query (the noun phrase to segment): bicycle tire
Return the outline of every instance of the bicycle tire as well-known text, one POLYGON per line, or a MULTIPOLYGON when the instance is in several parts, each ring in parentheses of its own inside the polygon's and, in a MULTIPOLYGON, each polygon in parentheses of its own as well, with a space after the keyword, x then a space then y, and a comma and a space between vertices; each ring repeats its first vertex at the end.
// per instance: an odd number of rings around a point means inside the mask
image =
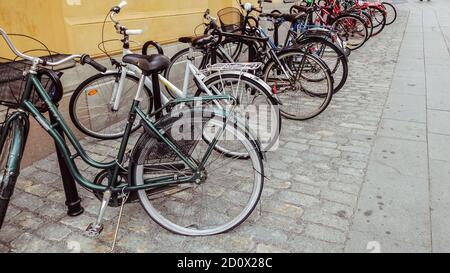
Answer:
POLYGON ((371 15, 373 24, 374 26, 374 30, 372 34, 372 37, 374 37, 378 35, 385 29, 386 23, 387 18, 385 12, 382 8, 378 7, 369 7, 369 14, 371 15), (382 16, 382 18, 377 18, 376 15, 377 14, 382 16))
POLYGON ((392 19, 390 20, 387 19, 386 22, 386 26, 388 26, 392 24, 396 21, 398 15, 397 10, 393 4, 385 2, 380 3, 384 6, 388 15, 390 14, 394 14, 392 19), (391 9, 392 12, 388 11, 388 6, 390 10, 391 9))
MULTIPOLYGON (((293 114, 285 110, 287 105, 293 103, 293 100, 283 101, 281 94, 277 91, 277 97, 281 102, 280 109, 283 116, 288 119, 295 120, 309 120, 319 115, 326 110, 332 100, 334 88, 333 85, 333 78, 331 72, 325 62, 313 55, 305 53, 299 49, 289 49, 291 50, 286 50, 278 54, 278 58, 280 61, 291 56, 302 56, 302 70, 306 59, 319 67, 323 74, 323 78, 322 81, 326 81, 326 91, 318 93, 304 89, 300 83, 300 91, 311 97, 316 97, 325 99, 320 104, 316 111, 303 115, 293 114), (323 94, 327 94, 324 97, 323 94)), ((263 80, 268 83, 271 88, 277 88, 277 82, 281 81, 280 78, 274 79, 275 85, 269 80, 269 74, 272 68, 274 68, 278 71, 282 70, 281 68, 277 68, 277 64, 275 60, 271 60, 265 65, 263 76, 263 80)), ((307 82, 314 82, 309 79, 306 79, 304 75, 300 77, 307 82)), ((292 82, 290 88, 299 91, 296 86, 292 86, 292 82)))
POLYGON ((366 21, 368 30, 368 36, 367 40, 370 40, 371 36, 372 38, 374 27, 372 18, 366 11, 362 11, 361 14, 357 14, 361 17, 366 21))
POLYGON ((20 172, 20 165, 26 140, 27 134, 20 125, 20 121, 16 119, 11 124, 10 128, 2 127, 2 136, 5 136, 1 144, 0 157, 0 176, 0 229, 2 228, 8 209, 10 200, 14 192, 16 182, 20 172))
POLYGON ((334 87, 333 94, 335 94, 341 90, 345 85, 347 81, 349 72, 348 58, 346 56, 345 52, 338 46, 325 37, 312 36, 308 36, 301 39, 296 42, 298 46, 305 45, 309 43, 318 43, 325 44, 325 46, 331 48, 336 55, 339 60, 335 65, 331 65, 323 59, 323 53, 320 57, 324 60, 331 72, 333 76, 334 80, 334 87), (342 76, 336 78, 336 74, 339 69, 338 66, 342 66, 342 76))
MULTIPOLYGON (((331 23, 332 26, 337 30, 338 34, 338 35, 342 40, 347 42, 347 46, 351 51, 356 50, 362 47, 367 41, 368 33, 368 29, 364 20, 360 16, 353 14, 343 14, 341 15, 336 17, 331 23), (354 44, 349 43, 348 41, 348 37, 342 37, 343 34, 339 34, 339 29, 343 29, 342 28, 338 28, 336 27, 336 23, 346 18, 350 18, 350 19, 358 21, 364 28, 362 36, 364 38, 362 42, 354 44)), ((348 36, 348 32, 344 35, 348 36)))
MULTIPOLYGON (((181 90, 184 82, 179 83, 172 78, 176 76, 179 77, 180 73, 184 76, 185 71, 186 67, 184 64, 180 67, 181 71, 175 71, 174 66, 180 62, 182 58, 186 57, 186 60, 190 52, 190 48, 186 48, 176 53, 171 59, 170 63, 167 69, 165 70, 164 77, 181 90)), ((193 48, 194 53, 200 53, 202 57, 200 63, 192 62, 197 68, 202 69, 207 65, 209 57, 204 49, 193 48)), ((165 88, 169 96, 175 99, 178 97, 172 93, 166 86, 165 88)), ((189 89, 190 91, 195 84, 194 81, 190 81, 191 85, 189 89)), ((181 77, 182 78, 184 81, 184 77, 181 77)))
MULTIPOLYGON (((215 150, 211 155, 212 159, 204 166, 209 170, 199 170, 208 173, 205 183, 188 183, 175 185, 171 187, 162 187, 151 190, 145 190, 137 191, 140 203, 151 219, 167 230, 176 234, 187 236, 209 236, 224 233, 237 227, 249 217, 258 203, 261 196, 264 182, 264 173, 262 156, 258 151, 257 142, 249 138, 244 129, 233 125, 225 126, 243 146, 250 158, 249 160, 237 159, 233 161, 228 157, 220 162, 214 157, 219 153, 215 150), (244 200, 243 206, 239 207, 231 198, 236 198, 244 200), (213 171, 224 172, 223 176, 211 176, 213 171), (209 169, 210 165, 218 163, 219 167, 209 169), (228 171, 231 165, 231 171, 238 166, 239 170, 235 172, 228 171), (212 213, 223 214, 217 217, 212 216, 212 213), (251 182, 243 178, 247 174, 251 182), (201 210, 196 210, 199 205, 201 210), (225 178, 227 182, 221 182, 225 178), (211 219, 205 219, 211 215, 211 219), (187 207, 183 210, 185 203, 187 207), (221 165, 229 163, 230 165, 221 165)), ((150 134, 144 133, 138 141, 132 156, 132 163, 130 168, 135 185, 144 185, 144 175, 151 175, 153 170, 161 175, 162 171, 151 168, 159 163, 151 162, 165 162, 162 158, 168 153, 163 151, 155 156, 155 146, 159 141, 150 134)), ((205 118, 213 116, 197 110, 191 109, 186 116, 200 117, 196 119, 191 119, 186 127, 192 127, 197 128, 193 122, 205 123, 205 118)), ((175 118, 167 116, 162 118, 159 124, 164 124, 163 129, 169 133, 174 123, 184 124, 175 118)), ((164 171, 180 175, 182 167, 178 167, 178 171, 171 166, 164 171)), ((200 135, 197 145, 204 145, 200 135)), ((179 160, 175 162, 169 160, 167 164, 179 164, 179 160)), ((196 157, 194 149, 189 157, 196 157)), ((176 146, 185 147, 183 143, 176 146)), ((207 125, 212 120, 206 120, 207 125)), ((200 153, 200 158, 204 155, 200 153)))
MULTIPOLYGON (((124 135, 124 131, 117 132, 109 134, 100 132, 89 128, 81 122, 77 109, 79 99, 83 92, 87 91, 87 87, 91 86, 95 86, 95 83, 104 80, 106 81, 107 78, 113 78, 120 79, 121 74, 118 72, 111 72, 113 73, 99 74, 95 75, 89 78, 79 85, 74 92, 71 97, 69 107, 69 111, 70 117, 72 121, 76 128, 86 135, 94 138, 104 140, 108 140, 119 139, 124 135)), ((147 96, 148 110, 143 109, 148 113, 151 113, 153 105, 153 96, 151 90, 146 86, 144 86, 144 92, 147 96)), ((126 75, 126 79, 136 83, 136 89, 128 89, 137 92, 137 85, 140 79, 130 74, 126 75)), ((123 115, 125 119, 128 118, 128 113, 131 108, 131 101, 129 105, 124 103, 123 106, 123 115)), ((136 125, 133 126, 132 131, 133 132, 137 131, 141 126, 139 122, 136 122, 136 125)), ((108 106, 108 110, 107 114, 113 112, 108 106)), ((118 130, 122 129, 124 130, 125 126, 121 126, 118 130)), ((106 110, 101 112, 105 114, 106 110)), ((126 122, 124 119, 120 122, 126 122)), ((102 85, 98 84, 100 86, 102 85)))
MULTIPOLYGON (((279 108, 278 102, 273 96, 270 91, 270 86, 265 87, 255 79, 246 76, 239 73, 222 73, 211 77, 205 80, 205 84, 208 88, 214 92, 215 89, 211 87, 218 83, 223 83, 228 81, 226 80, 231 80, 243 82, 247 83, 246 87, 252 87, 251 90, 245 90, 251 93, 251 95, 256 97, 260 95, 264 96, 265 100, 270 108, 270 112, 272 119, 278 122, 271 129, 271 136, 269 140, 265 141, 261 141, 261 150, 265 152, 269 151, 275 148, 278 142, 280 133, 282 128, 282 117, 280 113, 279 108)), ((198 90, 195 97, 199 97, 205 94, 203 90, 198 90)), ((237 89, 235 86, 233 89, 237 89)), ((219 93, 214 95, 220 95, 219 93)), ((258 130, 252 130, 255 131, 260 131, 258 130)))

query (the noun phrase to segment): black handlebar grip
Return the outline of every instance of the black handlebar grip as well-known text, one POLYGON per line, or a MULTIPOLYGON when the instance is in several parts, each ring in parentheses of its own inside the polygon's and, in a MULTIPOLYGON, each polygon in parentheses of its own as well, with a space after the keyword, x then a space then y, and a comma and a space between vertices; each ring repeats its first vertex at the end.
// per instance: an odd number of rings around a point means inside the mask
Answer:
POLYGON ((88 55, 83 55, 80 59, 80 61, 82 65, 87 64, 91 65, 94 68, 100 72, 105 73, 107 70, 107 68, 95 61, 88 55))

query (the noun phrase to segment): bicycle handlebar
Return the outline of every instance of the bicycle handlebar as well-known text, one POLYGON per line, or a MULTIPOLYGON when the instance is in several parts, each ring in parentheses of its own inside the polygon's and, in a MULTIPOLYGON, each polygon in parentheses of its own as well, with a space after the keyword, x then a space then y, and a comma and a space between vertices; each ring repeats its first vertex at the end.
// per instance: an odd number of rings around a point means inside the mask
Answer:
POLYGON ((40 58, 27 55, 19 51, 15 46, 11 40, 8 35, 4 30, 0 28, 0 34, 3 38, 11 50, 16 56, 28 61, 32 62, 33 66, 40 64, 44 66, 58 66, 62 64, 76 59, 80 59, 81 65, 88 64, 96 69, 101 72, 106 72, 107 69, 105 67, 91 59, 89 55, 72 55, 65 58, 59 61, 55 62, 50 62, 43 60, 40 58))
POLYGON ((114 16, 120 13, 123 8, 129 4, 125 1, 122 1, 119 5, 112 8, 111 7, 110 14, 111 12, 110 17, 111 21, 115 24, 116 31, 120 34, 129 36, 134 35, 136 36, 141 35, 145 32, 141 29, 128 29, 124 26, 120 24, 120 22, 115 19, 114 16))
POLYGON ((80 57, 80 62, 82 65, 87 64, 91 65, 94 68, 100 72, 105 73, 107 70, 107 68, 97 62, 92 59, 91 58, 89 55, 85 54, 80 57))
POLYGON ((123 1, 117 6, 121 9, 122 9, 127 5, 129 4, 125 1, 123 1))

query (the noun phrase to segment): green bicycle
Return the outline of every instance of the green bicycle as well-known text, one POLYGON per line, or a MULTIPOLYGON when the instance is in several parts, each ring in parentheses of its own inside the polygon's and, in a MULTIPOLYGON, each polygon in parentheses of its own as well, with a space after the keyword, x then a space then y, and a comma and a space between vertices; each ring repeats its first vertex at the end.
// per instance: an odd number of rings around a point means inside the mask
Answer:
MULTIPOLYGON (((229 231, 246 220, 259 202, 264 183, 264 169, 259 144, 232 113, 234 107, 229 111, 211 106, 213 101, 225 100, 231 103, 235 98, 228 96, 214 96, 173 100, 149 115, 139 107, 146 77, 155 77, 170 64, 168 58, 162 55, 141 56, 135 54, 124 56, 123 62, 139 67, 143 71, 116 159, 108 163, 97 162, 88 155, 59 112, 56 105, 61 96, 54 95, 55 90, 62 89, 59 79, 46 68, 57 66, 69 61, 79 60, 82 65, 88 64, 102 72, 107 70, 87 55, 71 55, 57 62, 48 62, 42 59, 25 55, 17 50, 6 33, 0 27, 0 33, 11 50, 28 65, 26 70, 19 71, 21 76, 14 79, 7 73, 0 73, 0 103, 8 108, 8 113, 1 129, 0 138, 0 229, 4 221, 6 213, 20 170, 20 165, 28 135, 30 114, 55 141, 74 180, 80 185, 90 190, 102 200, 96 222, 90 225, 87 231, 93 236, 99 235, 103 228, 102 222, 105 209, 113 204, 125 204, 130 194, 136 194, 143 208, 154 221, 171 232, 188 236, 207 236, 229 231), (75 160, 81 160, 101 171, 102 181, 89 181, 80 173, 75 160), (134 147, 128 148, 133 126, 139 116, 144 130, 134 147), (53 124, 42 115, 47 111, 57 122, 53 124), (71 152, 64 140, 64 135, 73 146, 75 153, 71 152), (26 72, 25 81, 22 72, 26 72), (23 83, 25 88, 19 88, 23 83), (11 114, 10 109, 15 109, 11 114)), ((154 94, 161 91, 156 81, 153 87, 154 94)), ((18 62, 0 64, 0 72, 3 65, 14 65, 18 62)))

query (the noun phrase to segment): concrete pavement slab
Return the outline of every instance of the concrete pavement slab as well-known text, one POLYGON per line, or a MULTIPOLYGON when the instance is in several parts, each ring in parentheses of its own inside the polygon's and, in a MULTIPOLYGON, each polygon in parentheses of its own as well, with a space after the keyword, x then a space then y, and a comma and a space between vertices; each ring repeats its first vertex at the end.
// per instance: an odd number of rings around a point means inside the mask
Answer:
POLYGON ((428 129, 430 133, 442 134, 446 135, 450 135, 450 112, 448 111, 428 110, 428 129))

